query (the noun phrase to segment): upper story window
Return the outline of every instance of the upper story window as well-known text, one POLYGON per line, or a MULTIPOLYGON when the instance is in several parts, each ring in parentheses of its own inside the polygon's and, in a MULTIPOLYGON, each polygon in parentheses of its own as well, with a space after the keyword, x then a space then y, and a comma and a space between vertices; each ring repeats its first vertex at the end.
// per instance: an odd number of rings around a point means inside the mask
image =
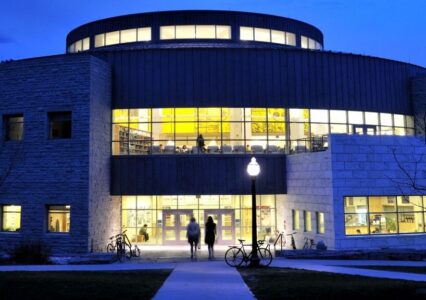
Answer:
POLYGON ((69 53, 73 53, 85 51, 90 49, 90 38, 88 37, 74 43, 69 46, 68 51, 69 53))
POLYGON ((301 48, 315 50, 322 50, 322 45, 318 42, 313 39, 309 38, 305 36, 301 36, 301 48))
POLYGON ((142 27, 140 28, 134 28, 103 33, 99 34, 95 36, 95 48, 112 45, 136 42, 140 42, 151 41, 151 27, 142 27))
POLYGON ((223 25, 173 25, 169 26, 160 26, 160 40, 183 39, 231 39, 231 26, 223 25))
POLYGON ((1 231, 10 232, 16 232, 20 230, 21 224, 21 206, 17 205, 3 205, 1 208, 1 231))
POLYGON ((261 28, 249 27, 242 26, 240 29, 240 40, 250 41, 269 42, 280 44, 284 44, 294 46, 296 46, 296 37, 294 33, 287 32, 278 30, 272 30, 265 28, 261 28))
POLYGON ((13 115, 5 115, 4 118, 4 139, 7 141, 19 141, 23 139, 24 118, 23 114, 15 114, 13 115))
POLYGON ((70 231, 70 206, 68 205, 58 205, 56 206, 49 206, 47 207, 48 213, 48 232, 66 233, 70 231))
POLYGON ((67 139, 71 138, 72 126, 72 113, 70 112, 50 112, 48 113, 49 123, 49 138, 52 139, 67 139))

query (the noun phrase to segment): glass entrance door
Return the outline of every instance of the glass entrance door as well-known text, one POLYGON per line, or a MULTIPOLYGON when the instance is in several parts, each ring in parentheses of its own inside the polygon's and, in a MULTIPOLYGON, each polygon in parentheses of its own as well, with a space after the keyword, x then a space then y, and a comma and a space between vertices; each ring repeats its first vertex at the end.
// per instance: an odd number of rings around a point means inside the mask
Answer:
POLYGON ((187 243, 186 232, 186 228, 193 214, 193 210, 163 210, 163 245, 182 245, 187 243))
POLYGON ((370 135, 376 135, 376 126, 372 125, 353 125, 353 132, 354 134, 365 135, 365 134, 370 135))
POLYGON ((234 210, 228 209, 222 210, 204 210, 204 219, 206 223, 208 216, 212 216, 213 220, 217 225, 216 229, 217 231, 217 239, 216 243, 224 245, 232 245, 235 241, 235 214, 234 210))

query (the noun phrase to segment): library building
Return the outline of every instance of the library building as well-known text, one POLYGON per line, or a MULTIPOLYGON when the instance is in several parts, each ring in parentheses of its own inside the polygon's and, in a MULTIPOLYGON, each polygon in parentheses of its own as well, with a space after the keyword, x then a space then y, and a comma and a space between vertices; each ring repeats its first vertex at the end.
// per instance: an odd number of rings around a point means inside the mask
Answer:
POLYGON ((80 253, 105 251, 109 238, 124 229, 133 244, 170 248, 187 244, 186 227, 193 216, 199 224, 204 241, 204 224, 211 215, 217 225, 217 245, 234 245, 239 239, 252 240, 252 209, 256 210, 257 238, 272 242, 281 231, 289 243, 287 234, 294 233, 297 248, 302 247, 305 238, 323 241, 328 249, 426 249, 426 145, 425 141, 426 99, 426 68, 404 62, 356 54, 327 51, 323 33, 312 25, 286 17, 244 12, 199 10, 143 13, 98 20, 73 29, 66 38, 64 54, 0 62, 1 138, 0 163, 0 249, 10 249, 25 241, 40 240, 49 245, 54 253, 80 253), (246 170, 252 157, 256 158, 261 170, 256 179, 256 207, 252 208, 251 179, 246 170))

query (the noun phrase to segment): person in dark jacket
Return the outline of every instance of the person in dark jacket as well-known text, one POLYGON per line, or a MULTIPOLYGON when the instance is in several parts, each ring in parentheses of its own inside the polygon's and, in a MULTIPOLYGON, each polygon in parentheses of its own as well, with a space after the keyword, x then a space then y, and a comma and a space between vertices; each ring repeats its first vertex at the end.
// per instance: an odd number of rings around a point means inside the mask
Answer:
POLYGON ((200 134, 197 139, 197 141, 196 139, 198 149, 198 153, 200 153, 204 152, 205 143, 202 134, 200 134))
POLYGON ((213 219, 210 215, 205 225, 205 243, 208 245, 209 259, 213 259, 214 257, 214 245, 216 237, 217 232, 216 231, 216 223, 213 222, 213 219))

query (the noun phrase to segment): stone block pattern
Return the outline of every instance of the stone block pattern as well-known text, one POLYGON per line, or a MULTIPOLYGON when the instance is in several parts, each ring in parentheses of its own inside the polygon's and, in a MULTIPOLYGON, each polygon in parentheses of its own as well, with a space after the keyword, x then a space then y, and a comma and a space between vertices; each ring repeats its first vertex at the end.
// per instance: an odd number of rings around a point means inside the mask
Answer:
POLYGON ((426 248, 426 234, 414 234, 367 236, 345 236, 344 213, 344 196, 360 196, 413 195, 424 194, 424 191, 415 190, 407 186, 408 178, 398 166, 398 162, 413 178, 417 167, 417 174, 418 184, 426 186, 426 146, 422 138, 410 136, 371 136, 349 135, 332 135, 330 139, 330 147, 332 171, 335 235, 337 249, 364 249, 387 248, 426 248))
MULTIPOLYGON (((102 84, 101 79, 97 83, 91 82, 96 73, 102 74, 106 72, 103 62, 87 54, 68 56, 64 55, 11 62, 0 65, 0 97, 1 101, 0 114, 24 113, 24 140, 19 142, 2 142, 0 153, 0 176, 5 177, 0 186, 0 204, 13 204, 22 205, 21 229, 19 233, 0 233, 0 250, 11 250, 17 243, 32 240, 42 240, 52 247, 53 253, 78 252, 87 252, 89 248, 89 195, 91 184, 90 177, 96 175, 89 172, 92 157, 90 149, 92 140, 89 132, 95 125, 91 123, 91 97, 97 93, 92 91, 92 85, 99 88, 102 84), (72 139, 51 140, 48 136, 48 120, 47 113, 53 111, 72 111, 72 139), (47 205, 71 205, 71 228, 69 233, 47 233, 47 205), (10 165, 14 162, 8 176, 4 176, 10 165)), ((4 132, 2 123, 0 130, 4 132)), ((98 173, 96 176, 106 177, 98 173)))

